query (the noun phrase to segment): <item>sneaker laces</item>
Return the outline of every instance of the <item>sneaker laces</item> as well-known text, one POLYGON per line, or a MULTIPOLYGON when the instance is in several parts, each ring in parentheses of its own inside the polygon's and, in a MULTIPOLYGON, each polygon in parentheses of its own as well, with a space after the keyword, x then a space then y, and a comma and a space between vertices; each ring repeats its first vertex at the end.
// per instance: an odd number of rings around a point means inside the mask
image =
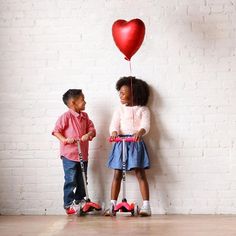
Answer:
POLYGON ((72 205, 71 203, 70 208, 75 210, 76 211, 79 209, 79 205, 74 202, 72 202, 72 205))
POLYGON ((143 205, 141 208, 141 210, 151 210, 150 206, 148 205, 143 205))
POLYGON ((79 204, 81 205, 81 209, 86 203, 86 200, 84 199, 82 199, 79 204))

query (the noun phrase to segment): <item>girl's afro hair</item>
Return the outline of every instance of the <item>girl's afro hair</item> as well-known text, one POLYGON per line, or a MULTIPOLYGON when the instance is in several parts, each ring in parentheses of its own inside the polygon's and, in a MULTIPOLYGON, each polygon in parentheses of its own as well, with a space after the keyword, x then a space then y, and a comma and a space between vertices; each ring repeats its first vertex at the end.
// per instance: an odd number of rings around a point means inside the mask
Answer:
POLYGON ((127 86, 131 89, 132 88, 133 101, 132 101, 134 105, 140 106, 144 106, 147 104, 150 93, 148 84, 144 81, 135 77, 131 76, 127 76, 129 77, 122 77, 117 81, 116 86, 116 90, 119 91, 122 86, 127 86))

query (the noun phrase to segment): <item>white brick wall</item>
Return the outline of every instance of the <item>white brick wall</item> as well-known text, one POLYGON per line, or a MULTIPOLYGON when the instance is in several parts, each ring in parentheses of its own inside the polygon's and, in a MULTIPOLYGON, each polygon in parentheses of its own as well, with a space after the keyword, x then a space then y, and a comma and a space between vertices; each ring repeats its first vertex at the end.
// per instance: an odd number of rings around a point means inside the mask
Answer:
MULTIPOLYGON (((146 24, 146 36, 142 46, 132 59, 132 70, 134 75, 146 80, 152 87, 150 106, 152 113, 152 129, 146 140, 151 155, 152 167, 147 173, 149 180, 153 213, 230 213, 236 213, 236 108, 235 104, 236 96, 236 57, 236 1, 220 0, 164 0, 132 1, 112 0, 85 1, 71 0, 30 0, 24 1, 0 0, 0 174, 0 214, 63 214, 62 203, 63 170, 58 155, 58 142, 50 133, 59 115, 66 110, 61 100, 62 95, 68 88, 83 88, 87 102, 87 111, 96 125, 98 136, 90 145, 89 192, 94 201, 109 202, 112 171, 106 168, 106 160, 111 145, 106 142, 109 122, 113 109, 118 103, 117 93, 114 88, 115 82, 120 76, 129 75, 129 66, 112 41, 111 28, 114 21, 121 18, 128 20, 140 17, 146 24)), ((128 200, 141 202, 137 181, 132 172, 128 177, 128 200)))

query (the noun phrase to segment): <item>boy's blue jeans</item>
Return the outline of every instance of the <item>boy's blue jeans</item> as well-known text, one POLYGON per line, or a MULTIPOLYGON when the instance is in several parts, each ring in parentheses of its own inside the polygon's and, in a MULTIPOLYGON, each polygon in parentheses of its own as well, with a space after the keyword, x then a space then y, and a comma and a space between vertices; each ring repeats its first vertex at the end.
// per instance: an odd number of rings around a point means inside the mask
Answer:
MULTIPOLYGON (((73 202, 74 200, 79 201, 81 201, 86 195, 83 180, 81 168, 79 162, 72 161, 62 156, 63 167, 64 171, 64 181, 65 179, 64 186, 64 207, 65 209, 69 207, 73 202)), ((86 176, 86 180, 87 178, 87 168, 88 162, 84 160, 84 165, 86 176)))

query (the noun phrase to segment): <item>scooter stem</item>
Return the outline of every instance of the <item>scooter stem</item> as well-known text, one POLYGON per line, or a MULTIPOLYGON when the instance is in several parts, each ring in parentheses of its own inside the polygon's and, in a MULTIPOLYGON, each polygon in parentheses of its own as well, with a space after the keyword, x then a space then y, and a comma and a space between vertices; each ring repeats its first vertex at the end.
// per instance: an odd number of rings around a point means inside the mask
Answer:
POLYGON ((125 142, 136 142, 135 138, 133 137, 121 137, 111 138, 111 137, 107 140, 110 142, 122 142, 122 184, 123 200, 121 201, 126 201, 126 158, 127 160, 126 155, 126 146, 125 142))
POLYGON ((85 173, 84 163, 83 159, 80 145, 80 141, 77 141, 78 146, 78 150, 80 163, 82 174, 84 186, 85 191, 86 195, 86 200, 90 199, 89 198, 88 190, 87 185, 87 181, 85 173))
POLYGON ((123 199, 126 199, 126 150, 125 139, 123 139, 122 142, 122 181, 123 185, 122 183, 123 191, 123 199))

